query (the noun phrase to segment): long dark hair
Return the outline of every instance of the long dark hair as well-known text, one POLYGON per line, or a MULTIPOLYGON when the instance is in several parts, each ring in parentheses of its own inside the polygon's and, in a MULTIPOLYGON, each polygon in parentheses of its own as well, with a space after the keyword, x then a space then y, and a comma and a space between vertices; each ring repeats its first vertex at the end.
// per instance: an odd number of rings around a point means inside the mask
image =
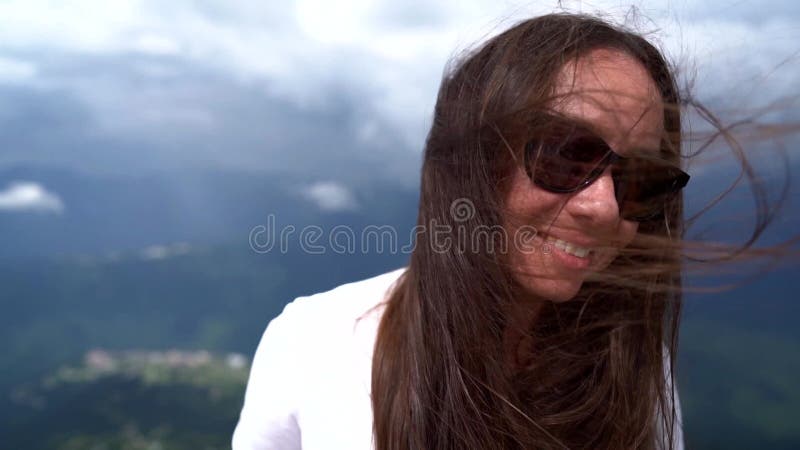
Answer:
MULTIPOLYGON (((668 202, 659 218, 641 223, 636 238, 605 271, 584 283, 576 298, 564 303, 546 302, 529 334, 533 343, 529 360, 520 367, 508 365, 502 338, 511 320, 508 313, 521 292, 502 252, 459 251, 457 244, 443 252, 432 224, 472 236, 480 229, 504 223, 503 197, 509 172, 520 162, 521 148, 545 126, 540 119, 555 100, 553 90, 558 73, 567 63, 597 48, 620 50, 642 64, 658 88, 665 106, 662 156, 679 166, 681 162, 681 97, 670 65, 656 48, 641 36, 591 16, 560 13, 524 20, 458 60, 449 68, 442 81, 424 153, 416 244, 408 267, 386 303, 376 342, 372 370, 372 399, 375 441, 377 450, 422 449, 654 448, 658 439, 669 448, 675 428, 672 367, 677 350, 677 329, 681 307, 681 247, 683 204, 681 195, 668 202), (469 216, 459 216, 457 202, 469 199, 469 216)), ((498 249, 498 234, 488 233, 498 249)))

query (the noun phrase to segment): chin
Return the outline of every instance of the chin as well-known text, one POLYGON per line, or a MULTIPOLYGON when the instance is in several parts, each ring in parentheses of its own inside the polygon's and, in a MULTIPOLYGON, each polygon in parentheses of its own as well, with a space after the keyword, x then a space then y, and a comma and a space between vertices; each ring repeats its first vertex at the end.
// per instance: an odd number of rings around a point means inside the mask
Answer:
POLYGON ((557 303, 563 303, 574 299, 578 294, 583 282, 572 280, 545 280, 526 277, 522 284, 526 292, 533 297, 557 303))

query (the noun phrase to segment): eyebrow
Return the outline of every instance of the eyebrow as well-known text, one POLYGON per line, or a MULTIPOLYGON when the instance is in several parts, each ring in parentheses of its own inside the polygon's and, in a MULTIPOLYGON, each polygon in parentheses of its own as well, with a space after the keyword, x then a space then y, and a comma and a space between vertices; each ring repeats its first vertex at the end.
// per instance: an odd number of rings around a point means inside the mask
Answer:
MULTIPOLYGON (((596 137, 604 142, 613 153, 613 150, 606 140, 602 138, 601 130, 593 123, 581 117, 575 117, 569 116, 559 113, 545 113, 552 118, 574 124, 591 132, 596 137)), ((660 144, 659 147, 639 147, 631 148, 630 150, 632 154, 640 157, 643 155, 654 155, 661 156, 663 148, 660 144)), ((627 157, 620 155, 625 158, 627 157)))

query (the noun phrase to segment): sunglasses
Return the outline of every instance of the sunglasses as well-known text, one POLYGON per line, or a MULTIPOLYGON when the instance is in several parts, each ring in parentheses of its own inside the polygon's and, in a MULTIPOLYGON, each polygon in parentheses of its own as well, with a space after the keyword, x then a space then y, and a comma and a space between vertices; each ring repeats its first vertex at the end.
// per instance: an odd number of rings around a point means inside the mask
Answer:
POLYGON ((526 144, 524 155, 526 172, 534 184, 541 188, 554 193, 574 193, 586 188, 599 178, 608 166, 612 165, 612 178, 620 216, 626 220, 639 221, 651 220, 663 214, 664 207, 688 182, 691 176, 668 162, 651 157, 624 157, 613 152, 608 144, 585 126, 565 118, 553 116, 547 118, 547 130, 543 136, 526 144))

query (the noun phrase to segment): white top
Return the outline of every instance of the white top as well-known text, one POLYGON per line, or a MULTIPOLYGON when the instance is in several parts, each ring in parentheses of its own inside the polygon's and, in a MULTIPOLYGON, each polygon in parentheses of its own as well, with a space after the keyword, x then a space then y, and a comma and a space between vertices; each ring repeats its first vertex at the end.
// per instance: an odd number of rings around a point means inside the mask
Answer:
MULTIPOLYGON (((367 279, 342 285, 328 291, 295 299, 267 326, 254 356, 242 410, 232 440, 232 450, 362 450, 375 449, 372 443, 371 374, 373 347, 383 307, 379 306, 387 297, 396 280, 406 269, 401 268, 367 279)), ((677 449, 683 449, 681 427, 677 426, 677 449)))

